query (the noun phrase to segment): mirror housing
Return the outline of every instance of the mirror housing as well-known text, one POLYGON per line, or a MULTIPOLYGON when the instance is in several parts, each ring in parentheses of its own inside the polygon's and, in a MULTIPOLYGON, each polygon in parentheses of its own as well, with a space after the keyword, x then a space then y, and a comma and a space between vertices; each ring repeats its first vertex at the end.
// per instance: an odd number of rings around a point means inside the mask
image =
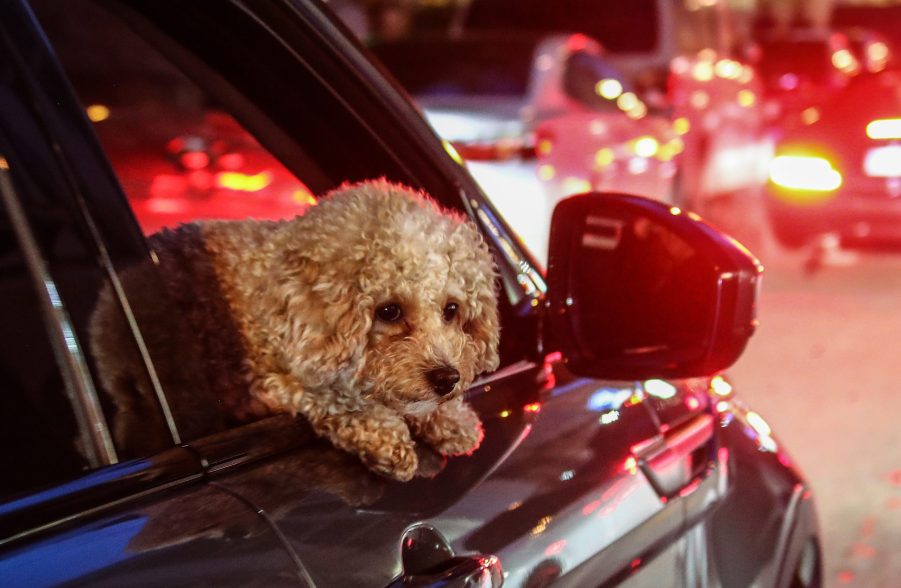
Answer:
POLYGON ((558 347, 573 373, 588 377, 628 380, 709 376, 730 366, 740 356, 757 325, 756 308, 763 267, 744 247, 691 213, 663 203, 638 196, 606 193, 589 193, 562 200, 554 210, 551 226, 548 271, 548 290, 544 328, 545 341, 558 347))

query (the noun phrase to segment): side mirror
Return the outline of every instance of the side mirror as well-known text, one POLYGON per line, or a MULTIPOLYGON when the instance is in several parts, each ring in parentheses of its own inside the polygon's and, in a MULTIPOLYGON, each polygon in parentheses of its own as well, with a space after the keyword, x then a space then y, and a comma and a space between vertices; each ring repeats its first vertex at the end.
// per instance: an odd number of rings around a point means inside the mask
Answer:
POLYGON ((556 343, 573 372, 583 376, 627 380, 635 379, 700 377, 725 369, 739 357, 756 327, 756 305, 763 267, 746 249, 693 214, 651 199, 619 194, 591 193, 562 200, 555 209, 551 225, 545 334, 549 342, 556 343))

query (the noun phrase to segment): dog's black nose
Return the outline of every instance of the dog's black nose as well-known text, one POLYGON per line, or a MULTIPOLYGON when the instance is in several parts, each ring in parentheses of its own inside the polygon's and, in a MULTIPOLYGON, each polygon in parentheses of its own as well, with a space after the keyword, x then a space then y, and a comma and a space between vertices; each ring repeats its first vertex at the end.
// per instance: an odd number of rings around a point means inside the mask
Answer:
POLYGON ((431 384, 434 391, 438 394, 443 396, 451 392, 460 379, 460 374, 456 369, 449 367, 440 367, 427 372, 426 377, 431 384))

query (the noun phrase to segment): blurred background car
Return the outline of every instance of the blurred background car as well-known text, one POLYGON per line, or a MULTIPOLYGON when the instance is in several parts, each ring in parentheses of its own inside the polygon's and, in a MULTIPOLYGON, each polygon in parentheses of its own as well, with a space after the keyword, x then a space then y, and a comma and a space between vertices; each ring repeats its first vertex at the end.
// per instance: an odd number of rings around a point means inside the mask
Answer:
POLYGON ((540 34, 493 31, 450 36, 424 35, 373 44, 370 48, 412 97, 432 127, 466 161, 469 170, 540 262, 545 263, 551 211, 562 197, 595 189, 606 189, 669 200, 679 142, 667 115, 651 114, 620 71, 602 57, 601 45, 581 34, 540 34))
MULTIPOLYGON (((674 194, 675 204, 703 213, 716 213, 713 203, 724 197, 749 196, 765 175, 767 150, 762 138, 763 122, 760 83, 752 65, 742 56, 742 49, 750 39, 752 14, 737 4, 688 0, 615 0, 546 2, 539 0, 472 0, 455 23, 459 30, 513 29, 547 33, 564 31, 583 34, 601 44, 607 60, 624 73, 636 97, 652 111, 666 111, 683 144, 674 194)), ((712 219, 728 226, 730 218, 712 219)))
POLYGON ((852 50, 849 38, 843 33, 820 29, 803 28, 765 36, 758 41, 759 59, 757 63, 763 82, 766 99, 767 114, 777 132, 783 128, 792 126, 802 119, 806 120, 813 115, 809 109, 829 100, 831 96, 847 85, 851 77, 861 72, 861 66, 858 56, 852 50))
POLYGON ((858 76, 817 111, 813 120, 786 134, 777 142, 766 188, 766 202, 775 235, 784 246, 797 247, 810 243, 814 238, 833 233, 846 245, 866 243, 901 243, 901 106, 901 71, 886 71, 881 73, 858 76))

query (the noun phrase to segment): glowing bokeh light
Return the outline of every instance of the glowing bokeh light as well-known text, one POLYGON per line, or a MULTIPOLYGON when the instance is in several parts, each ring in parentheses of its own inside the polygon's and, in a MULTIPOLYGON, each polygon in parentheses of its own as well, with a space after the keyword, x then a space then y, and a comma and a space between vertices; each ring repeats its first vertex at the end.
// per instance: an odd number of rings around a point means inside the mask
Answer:
POLYGON ((872 121, 867 124, 866 131, 867 136, 871 139, 901 139, 901 118, 893 118, 891 119, 878 119, 872 121))
POLYGON ((614 100, 621 96, 623 92, 623 86, 617 79, 603 79, 595 85, 595 90, 598 95, 609 100, 614 100))
POLYGON ((540 180, 545 181, 549 181, 553 179, 556 175, 556 170, 554 166, 547 164, 540 166, 537 171, 537 174, 540 180))
POLYGON ((732 393, 733 389, 732 385, 722 376, 719 375, 712 378, 709 385, 710 390, 715 394, 722 397, 728 396, 732 393))
POLYGON ((654 137, 648 136, 643 136, 635 140, 633 147, 634 153, 642 157, 652 157, 656 155, 659 149, 659 142, 654 137))
POLYGON ((630 92, 626 92, 617 97, 617 105, 620 109, 624 111, 628 111, 636 108, 639 102, 638 98, 635 93, 630 92))
POLYGON ((737 94, 737 100, 739 105, 745 108, 750 108, 756 103, 757 99, 756 94, 752 90, 746 89, 741 89, 737 94))
POLYGON ((615 159, 615 154, 613 150, 609 147, 605 147, 600 149, 599 149, 595 155, 595 162, 598 167, 605 167, 613 163, 615 159))
POLYGON ((110 115, 110 110, 107 106, 100 104, 94 104, 86 107, 86 113, 89 119, 93 122, 100 122, 108 119, 110 115))
POLYGON ((827 192, 837 190, 842 184, 842 176, 826 158, 812 156, 797 156, 784 155, 775 157, 770 165, 769 178, 775 184, 789 189, 827 192))
POLYGON ((819 110, 815 107, 808 107, 802 111, 800 115, 802 123, 806 125, 810 125, 816 123, 820 118, 820 114, 819 110))
POLYGON ((666 381, 658 379, 652 379, 644 382, 644 389, 648 394, 661 399, 668 399, 672 398, 676 395, 677 391, 676 387, 666 381))
POLYGON ((235 172, 223 172, 216 175, 216 183, 219 187, 237 191, 256 192, 264 189, 272 183, 273 179, 273 175, 269 172, 261 172, 257 174, 251 175, 235 172))

